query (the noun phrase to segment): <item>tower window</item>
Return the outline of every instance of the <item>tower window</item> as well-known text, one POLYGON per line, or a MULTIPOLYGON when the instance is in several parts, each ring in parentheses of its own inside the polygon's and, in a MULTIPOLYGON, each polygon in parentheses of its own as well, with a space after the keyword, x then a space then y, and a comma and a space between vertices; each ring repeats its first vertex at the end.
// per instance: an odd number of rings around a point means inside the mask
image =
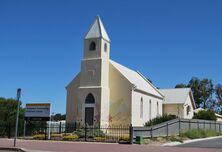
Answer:
POLYGON ((104 51, 107 52, 107 44, 105 42, 104 47, 104 51))
POLYGON ((91 42, 89 48, 90 51, 92 51, 96 50, 96 43, 95 42, 91 42))

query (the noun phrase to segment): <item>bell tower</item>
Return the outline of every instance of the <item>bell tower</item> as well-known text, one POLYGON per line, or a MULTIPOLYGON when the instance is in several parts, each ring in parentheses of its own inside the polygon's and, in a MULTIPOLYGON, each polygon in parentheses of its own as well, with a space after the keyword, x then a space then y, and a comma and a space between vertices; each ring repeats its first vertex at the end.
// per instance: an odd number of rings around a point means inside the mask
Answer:
MULTIPOLYGON (((85 97, 90 93, 95 99, 94 120, 94 122, 98 122, 101 126, 108 125, 109 117, 109 68, 110 46, 110 40, 108 35, 99 16, 97 16, 95 20, 91 26, 84 39, 84 53, 83 58, 81 62, 80 85, 81 99, 79 100, 84 100, 85 97), (99 119, 100 120, 95 120, 95 119, 99 119)), ((88 114, 87 113, 83 113, 84 117, 88 114)))

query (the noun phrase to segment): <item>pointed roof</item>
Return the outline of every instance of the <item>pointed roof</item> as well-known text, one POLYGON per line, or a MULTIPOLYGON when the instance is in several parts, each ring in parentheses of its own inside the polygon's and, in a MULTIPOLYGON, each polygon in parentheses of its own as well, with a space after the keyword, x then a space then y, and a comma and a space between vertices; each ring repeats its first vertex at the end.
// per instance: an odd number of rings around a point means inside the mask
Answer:
POLYGON ((91 26, 90 29, 87 34, 86 33, 85 39, 96 38, 103 38, 108 41, 110 41, 108 34, 107 34, 102 22, 99 16, 97 16, 95 20, 91 26))
POLYGON ((143 91, 147 93, 151 94, 160 98, 162 98, 164 97, 162 93, 154 86, 140 73, 130 69, 112 60, 110 60, 110 63, 125 77, 130 83, 134 85, 136 89, 143 91))

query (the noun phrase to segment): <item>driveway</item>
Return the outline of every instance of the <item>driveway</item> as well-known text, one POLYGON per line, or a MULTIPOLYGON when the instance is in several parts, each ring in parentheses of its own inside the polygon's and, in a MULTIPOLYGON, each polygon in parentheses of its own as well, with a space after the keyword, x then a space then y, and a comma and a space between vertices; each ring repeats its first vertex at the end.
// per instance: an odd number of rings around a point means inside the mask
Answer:
POLYGON ((221 138, 211 139, 200 141, 193 142, 185 144, 179 145, 176 147, 188 147, 203 148, 212 148, 221 149, 222 152, 222 136, 221 138))
MULTIPOLYGON (((36 151, 40 151, 61 152, 111 152, 193 152, 191 151, 200 152, 221 152, 222 150, 220 149, 195 148, 179 147, 167 147, 159 146, 139 145, 127 145, 113 144, 93 143, 70 142, 54 141, 47 141, 27 140, 17 140, 17 147, 26 149, 31 152, 36 151)), ((0 147, 12 147, 13 143, 13 139, 0 139, 0 147)))

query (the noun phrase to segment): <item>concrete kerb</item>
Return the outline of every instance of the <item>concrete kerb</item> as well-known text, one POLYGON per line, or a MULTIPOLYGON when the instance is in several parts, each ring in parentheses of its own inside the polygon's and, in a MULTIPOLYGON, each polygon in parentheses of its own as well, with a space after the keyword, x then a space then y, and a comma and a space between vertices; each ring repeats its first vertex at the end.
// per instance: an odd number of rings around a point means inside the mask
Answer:
POLYGON ((0 147, 0 150, 10 151, 21 152, 27 152, 25 151, 20 148, 15 148, 17 147, 13 148, 5 147, 0 147))
POLYGON ((222 138, 222 136, 217 136, 215 137, 200 138, 198 139, 186 140, 182 142, 184 143, 178 142, 172 142, 163 144, 162 146, 176 146, 190 143, 201 141, 207 140, 214 139, 222 138))
MULTIPOLYGON (((10 151, 21 152, 44 152, 42 151, 36 150, 31 150, 23 148, 19 148, 15 147, 15 148, 10 147, 12 148, 8 147, 0 147, 0 150, 10 151)), ((51 151, 44 151, 45 152, 53 152, 51 151)))

